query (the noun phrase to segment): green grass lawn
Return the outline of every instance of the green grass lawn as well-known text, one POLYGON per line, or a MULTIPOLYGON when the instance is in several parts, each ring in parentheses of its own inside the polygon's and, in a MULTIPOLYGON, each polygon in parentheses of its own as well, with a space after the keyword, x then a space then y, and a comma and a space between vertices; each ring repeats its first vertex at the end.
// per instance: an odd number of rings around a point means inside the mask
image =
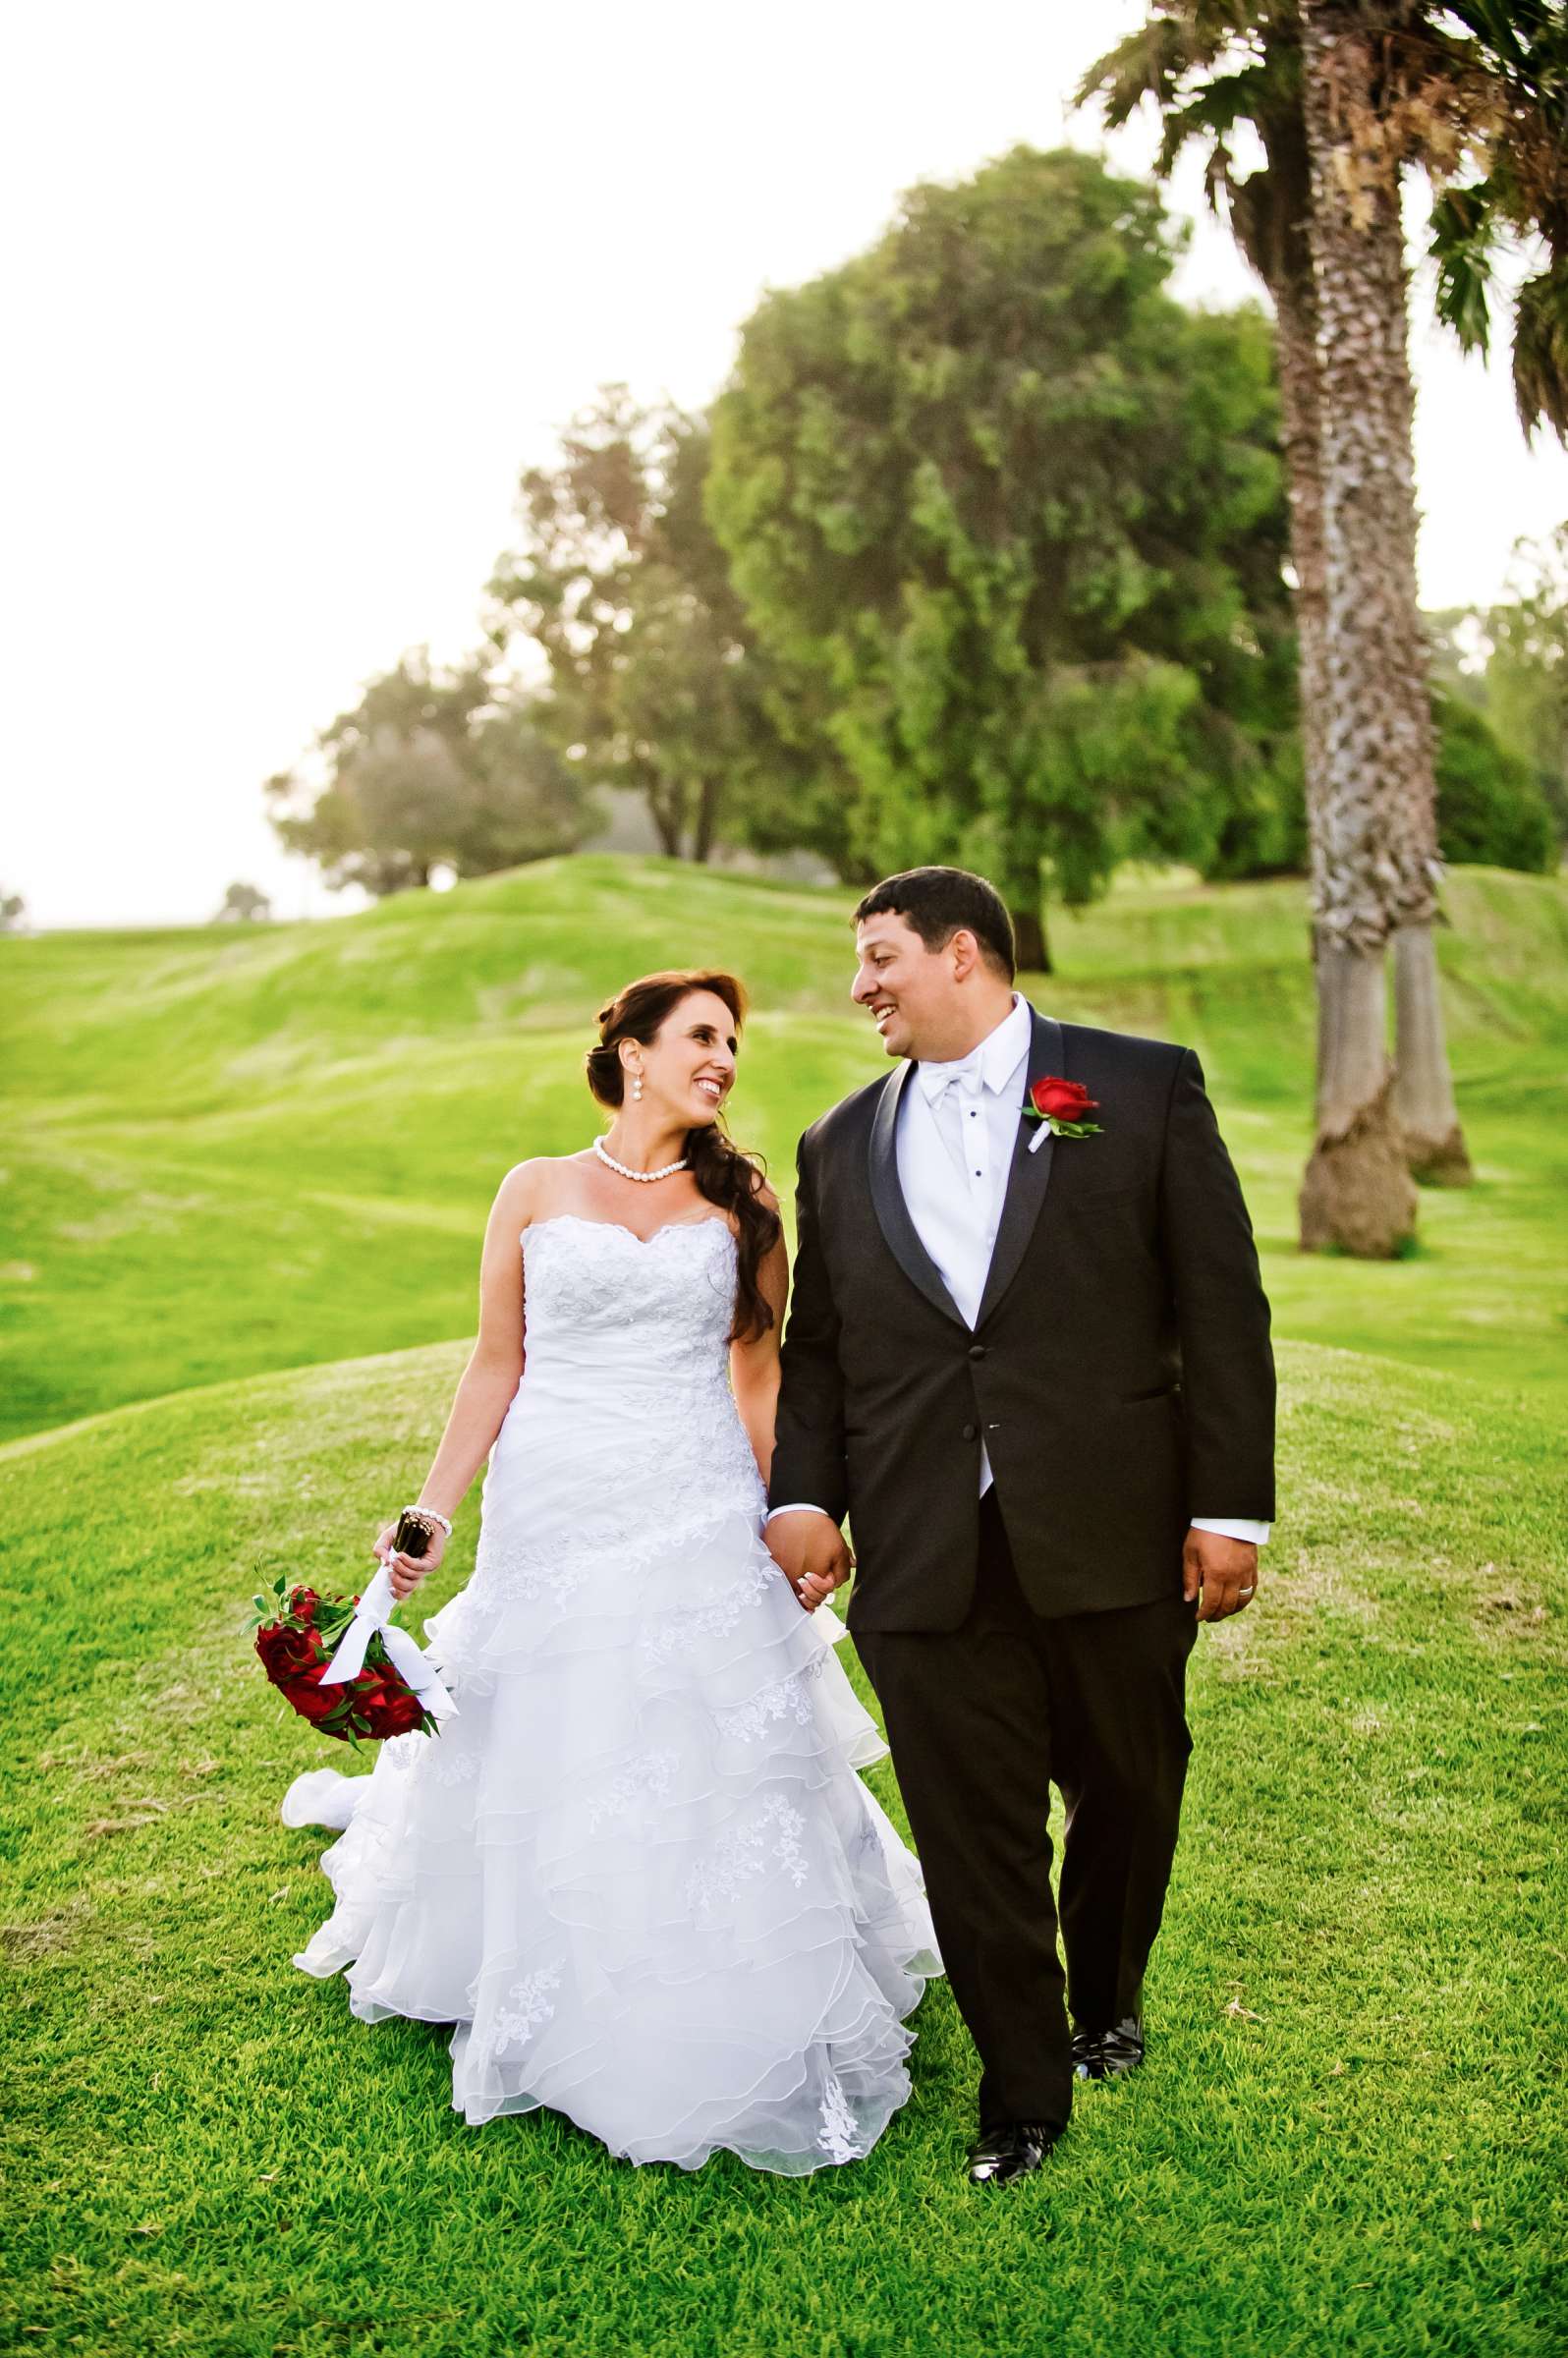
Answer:
MULTIPOLYGON (((353 2022, 342 1982, 308 1982, 288 1961, 330 1906, 315 1835, 277 1823, 283 1786, 322 1749, 261 1682, 244 1629, 248 1595, 281 1570, 355 1587, 368 1536, 432 1449, 463 1353, 451 1344, 196 1390, 0 1451, 13 1534, 3 1600, 13 1756, 4 1937, 10 1956, 6 2345, 105 2357, 176 2349, 238 2358, 506 2350, 875 2358, 998 2349, 1017 2353, 1540 2354, 1561 2346, 1551 2274, 1563 2249, 1561 1852, 1548 1821, 1563 1768, 1561 1462, 1554 1429, 1466 1379, 1301 1343, 1283 1347, 1282 1518, 1260 1609, 1200 1639, 1194 1681, 1195 1753, 1179 1862, 1150 1985, 1150 2060, 1129 2085, 1090 2091, 1042 2178, 991 2195, 962 2182, 976 2067, 941 1982, 916 2015, 915 2096, 867 2163, 794 2182, 756 2175, 722 2155, 698 2173, 624 2164, 548 2113, 467 2128, 452 2110, 444 2034, 423 2025, 353 2022)), ((473 1513, 425 1608, 441 1602, 472 1566, 473 1513)), ((885 1764, 870 1778, 897 1811, 885 1764)))
MULTIPOLYGON (((820 1108, 885 1067, 868 1020, 849 1011, 849 897, 716 877, 674 863, 557 861, 308 926, 0 938, 0 1064, 7 1086, 0 1276, 0 1438, 210 1380, 446 1339, 473 1330, 483 1219, 500 1174, 523 1155, 581 1148, 598 1125, 581 1067, 601 1000, 633 975, 667 963, 723 962, 741 971, 756 995, 732 1115, 736 1136, 763 1151, 788 1191, 796 1136, 820 1108)), ((1524 1405, 1568 1412, 1567 1293, 1559 1208, 1568 1168, 1568 888, 1559 880, 1461 870, 1447 887, 1456 926, 1440 942, 1453 1056, 1480 1184, 1461 1194, 1424 1193, 1417 1260, 1384 1267, 1299 1255, 1294 1197, 1308 1147, 1314 1014, 1301 887, 1293 882, 1209 889, 1138 884, 1055 927, 1060 975, 1023 982, 1053 1013, 1196 1044, 1249 1196, 1280 1331, 1492 1378, 1524 1405)))
MULTIPOLYGON (((1568 894, 1560 881, 1460 870, 1441 950, 1451 1044, 1479 1185, 1423 1197, 1418 1254, 1386 1266, 1297 1254, 1292 1204, 1306 1147, 1313 1015, 1301 889, 1138 879, 1055 932, 1060 975, 1024 982, 1054 1013, 1196 1043, 1252 1205, 1281 1346, 1281 1509, 1254 1611, 1199 1640, 1184 1836, 1150 1987, 1150 2061, 1127 2086, 1091 2091, 1041 2178, 990 2196, 962 2183, 975 2059, 940 1982, 916 2016, 915 2097, 866 2164, 786 2182, 718 2158, 699 2173, 630 2168, 548 2113, 468 2129, 452 2111, 444 2036, 422 2025, 354 2023, 342 1982, 310 1983, 288 1960, 330 1907, 315 1835, 278 1824, 282 1789, 322 1748, 261 1681, 245 1629, 248 1597, 281 1571, 358 1589, 373 1530, 428 1464, 473 1329, 479 1238, 495 1181, 522 1154, 580 1147, 595 1127, 580 1065, 603 995, 660 963, 732 963, 756 991, 733 1125, 787 1180, 795 1134, 816 1110, 884 1066, 869 1027, 847 1013, 847 898, 711 877, 662 863, 556 862, 313 926, 0 939, 6 1232, 1 1245, 9 1575, 0 1594, 14 1760, 3 1857, 7 2063, 5 2348, 251 2358, 505 2350, 737 2358, 1156 2352, 1182 2358, 1542 2354, 1563 2346, 1562 1863, 1564 1483, 1568 894)), ((472 1568, 476 1488, 427 1611, 472 1568)))

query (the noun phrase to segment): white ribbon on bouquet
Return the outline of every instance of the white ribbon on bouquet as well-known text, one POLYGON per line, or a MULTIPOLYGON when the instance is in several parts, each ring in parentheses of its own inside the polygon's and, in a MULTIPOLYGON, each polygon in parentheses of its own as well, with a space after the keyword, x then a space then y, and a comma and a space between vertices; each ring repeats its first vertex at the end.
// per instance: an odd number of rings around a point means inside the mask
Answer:
POLYGON ((362 1669, 371 1635, 378 1630, 391 1662, 428 1711, 439 1718, 457 1715, 458 1706, 412 1635, 392 1623, 391 1616, 396 1607, 388 1568, 383 1564, 361 1597, 352 1619, 333 1653, 331 1663, 318 1682, 323 1686, 346 1683, 362 1669))

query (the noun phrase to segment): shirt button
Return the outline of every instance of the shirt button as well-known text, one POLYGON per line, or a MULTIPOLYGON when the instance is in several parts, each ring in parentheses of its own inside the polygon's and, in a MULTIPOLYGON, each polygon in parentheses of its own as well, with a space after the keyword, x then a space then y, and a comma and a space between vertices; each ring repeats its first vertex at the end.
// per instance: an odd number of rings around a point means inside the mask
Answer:
POLYGON ((966 1441, 973 1441, 977 1436, 977 1427, 971 1423, 964 1426, 962 1436, 966 1441))

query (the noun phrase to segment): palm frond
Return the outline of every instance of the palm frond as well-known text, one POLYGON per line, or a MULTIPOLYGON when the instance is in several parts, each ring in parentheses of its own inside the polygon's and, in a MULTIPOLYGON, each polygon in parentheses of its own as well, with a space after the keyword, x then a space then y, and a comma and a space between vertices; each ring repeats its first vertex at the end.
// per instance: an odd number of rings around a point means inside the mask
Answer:
POLYGON ((1074 92, 1074 102, 1082 106, 1097 100, 1109 128, 1121 128, 1145 100, 1152 98, 1163 112, 1172 101, 1182 75, 1205 62, 1183 21, 1164 15, 1154 15, 1088 68, 1074 92))
POLYGON ((1488 180, 1447 189, 1434 200, 1430 218, 1429 253, 1436 265, 1435 309, 1439 319, 1454 332, 1463 351, 1479 350, 1484 359, 1488 352, 1490 296, 1493 282, 1492 256, 1497 228, 1495 194, 1488 180))
POLYGON ((1445 0, 1443 13, 1464 25, 1473 37, 1492 52, 1495 59, 1523 71, 1536 33, 1548 31, 1550 18, 1560 15, 1560 8, 1543 6, 1540 0, 1445 0))
POLYGON ((1543 420, 1568 444, 1568 259, 1555 259, 1547 269, 1523 284, 1516 299, 1513 359, 1513 378, 1517 410, 1528 441, 1543 420))

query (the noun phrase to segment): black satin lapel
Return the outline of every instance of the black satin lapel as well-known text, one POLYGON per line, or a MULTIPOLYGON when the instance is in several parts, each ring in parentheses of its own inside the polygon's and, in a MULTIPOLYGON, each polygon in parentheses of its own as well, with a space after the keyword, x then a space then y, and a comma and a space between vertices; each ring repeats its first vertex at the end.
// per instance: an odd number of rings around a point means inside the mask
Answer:
MULTIPOLYGON (((1038 1121, 1020 1118, 995 1245, 977 1319, 979 1329, 1015 1278, 1032 1236, 1045 1196, 1055 1150, 1055 1138, 1048 1134, 1036 1151, 1031 1151, 1039 1129, 1038 1121)), ((1032 1009, 1033 1029, 1025 1095, 1043 1074, 1066 1075, 1063 1036, 1058 1022, 1032 1009)))
POLYGON ((899 1184, 895 1145, 898 1108, 913 1068, 906 1059, 884 1086, 873 1121, 868 1148, 868 1177, 873 1206, 886 1242, 908 1277, 936 1308, 967 1328, 967 1324, 918 1234, 899 1184))

